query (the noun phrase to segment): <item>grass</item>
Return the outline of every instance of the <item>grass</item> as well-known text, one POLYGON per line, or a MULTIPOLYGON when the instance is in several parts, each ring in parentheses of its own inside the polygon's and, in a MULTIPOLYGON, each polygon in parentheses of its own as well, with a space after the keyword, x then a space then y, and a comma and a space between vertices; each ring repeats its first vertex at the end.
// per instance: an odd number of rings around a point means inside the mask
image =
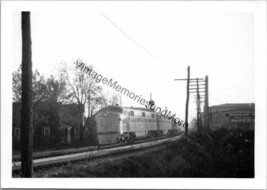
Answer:
POLYGON ((179 141, 168 145, 165 149, 140 156, 134 156, 118 161, 102 164, 95 167, 91 167, 84 165, 81 167, 69 166, 68 170, 63 170, 49 177, 210 177, 247 178, 254 178, 254 132, 236 130, 234 131, 220 130, 221 131, 193 133, 183 138, 179 141))

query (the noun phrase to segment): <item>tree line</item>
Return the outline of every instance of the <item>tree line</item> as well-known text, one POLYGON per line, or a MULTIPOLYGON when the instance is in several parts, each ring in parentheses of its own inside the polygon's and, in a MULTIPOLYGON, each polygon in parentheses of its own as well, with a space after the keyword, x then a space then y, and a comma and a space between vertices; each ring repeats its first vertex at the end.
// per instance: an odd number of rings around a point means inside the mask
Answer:
MULTIPOLYGON (((42 103, 48 103, 51 105, 68 104, 72 104, 74 103, 78 105, 78 112, 80 121, 79 132, 79 138, 82 143, 83 141, 83 133, 86 126, 90 125, 91 118, 97 111, 103 107, 110 105, 114 105, 118 104, 119 100, 119 95, 115 93, 105 92, 102 86, 98 83, 90 76, 75 68, 75 64, 68 64, 65 62, 61 62, 59 66, 55 75, 51 75, 47 78, 36 69, 32 74, 32 99, 33 127, 34 127, 41 123, 44 125, 48 122, 46 117, 41 113, 39 108, 42 103)), ((13 102, 21 103, 22 87, 22 65, 17 70, 12 73, 13 102)), ((74 62, 81 61, 82 60, 75 60, 74 62)), ((93 65, 89 66, 93 69, 93 65)), ((51 113, 54 111, 50 109, 51 113)))

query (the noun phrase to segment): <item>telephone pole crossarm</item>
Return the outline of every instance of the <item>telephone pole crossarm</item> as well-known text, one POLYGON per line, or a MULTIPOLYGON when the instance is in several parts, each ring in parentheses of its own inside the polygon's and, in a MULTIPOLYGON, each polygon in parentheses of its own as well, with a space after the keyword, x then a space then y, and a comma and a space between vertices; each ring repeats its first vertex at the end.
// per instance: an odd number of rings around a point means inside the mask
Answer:
MULTIPOLYGON (((189 80, 195 82, 197 80, 201 80, 202 82, 202 79, 204 83, 204 79, 198 78, 200 79, 194 78, 190 78, 189 80)), ((189 79, 185 78, 180 78, 182 79, 173 79, 176 80, 182 80, 186 81, 189 79)))
POLYGON ((207 90, 204 88, 191 88, 188 90, 198 90, 196 89, 203 90, 207 90))
POLYGON ((190 78, 190 66, 188 66, 187 71, 187 78, 185 78, 173 79, 176 81, 186 81, 187 83, 186 99, 185 114, 185 123, 187 124, 185 127, 185 134, 188 134, 188 113, 189 99, 190 93, 197 93, 197 96, 194 97, 197 98, 196 104, 197 102, 197 116, 198 130, 201 130, 202 128, 202 123, 200 119, 201 115, 201 109, 200 105, 201 103, 205 103, 204 106, 204 116, 205 114, 204 122, 208 129, 209 127, 209 116, 208 97, 208 76, 205 76, 205 79, 201 78, 190 78), (200 101, 203 100, 203 97, 205 101, 200 101))

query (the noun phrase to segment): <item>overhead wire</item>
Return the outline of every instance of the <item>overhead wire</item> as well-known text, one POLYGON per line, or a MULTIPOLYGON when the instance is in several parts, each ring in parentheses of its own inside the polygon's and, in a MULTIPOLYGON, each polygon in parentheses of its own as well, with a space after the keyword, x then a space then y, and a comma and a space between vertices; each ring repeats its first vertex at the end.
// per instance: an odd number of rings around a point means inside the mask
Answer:
POLYGON ((174 67, 176 67, 180 69, 187 69, 187 68, 182 66, 176 65, 158 56, 146 48, 138 42, 132 37, 126 33, 123 29, 116 24, 106 15, 102 12, 101 11, 101 15, 118 30, 124 35, 137 46, 147 53, 148 54, 156 59, 158 59, 158 60, 174 67))

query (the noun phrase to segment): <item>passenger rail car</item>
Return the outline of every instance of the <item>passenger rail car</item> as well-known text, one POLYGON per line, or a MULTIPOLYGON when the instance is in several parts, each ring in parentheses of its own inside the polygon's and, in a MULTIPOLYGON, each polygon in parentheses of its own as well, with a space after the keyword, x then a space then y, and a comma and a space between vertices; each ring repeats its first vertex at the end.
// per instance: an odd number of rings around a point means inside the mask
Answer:
POLYGON ((152 111, 148 109, 142 108, 124 107, 112 106, 108 106, 98 111, 95 116, 96 126, 96 132, 97 138, 99 145, 110 144, 128 141, 133 141, 137 138, 144 138, 155 137, 163 135, 167 135, 169 131, 174 130, 180 130, 179 126, 174 124, 170 120, 158 115, 152 111))

